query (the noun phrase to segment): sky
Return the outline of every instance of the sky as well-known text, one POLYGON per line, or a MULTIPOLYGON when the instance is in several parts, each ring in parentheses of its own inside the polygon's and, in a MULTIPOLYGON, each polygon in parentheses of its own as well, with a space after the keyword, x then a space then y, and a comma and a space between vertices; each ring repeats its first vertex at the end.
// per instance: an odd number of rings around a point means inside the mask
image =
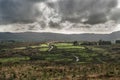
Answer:
POLYGON ((90 33, 103 34, 110 33, 116 31, 120 31, 120 0, 0 0, 0 32, 12 32, 16 33, 21 32, 51 32, 56 33, 73 34, 90 33))

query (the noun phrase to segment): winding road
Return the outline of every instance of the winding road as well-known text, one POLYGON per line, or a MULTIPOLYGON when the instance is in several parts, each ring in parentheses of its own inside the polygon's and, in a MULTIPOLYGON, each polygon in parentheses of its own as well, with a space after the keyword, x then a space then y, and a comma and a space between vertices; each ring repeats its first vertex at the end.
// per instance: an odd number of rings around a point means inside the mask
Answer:
POLYGON ((75 56, 74 57, 76 58, 76 62, 80 61, 79 60, 79 57, 75 56))

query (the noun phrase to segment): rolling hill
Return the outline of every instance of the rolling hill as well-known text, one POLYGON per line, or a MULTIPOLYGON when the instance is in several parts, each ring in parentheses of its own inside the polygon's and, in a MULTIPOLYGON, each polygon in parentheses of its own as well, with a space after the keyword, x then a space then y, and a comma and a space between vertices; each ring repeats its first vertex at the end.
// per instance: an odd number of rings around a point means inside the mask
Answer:
POLYGON ((120 31, 116 32, 114 32, 110 34, 87 34, 89 33, 81 34, 68 34, 70 35, 66 34, 51 33, 40 33, 32 32, 18 33, 8 33, 10 32, 2 33, 1 31, 0 36, 0 40, 18 40, 22 41, 20 40, 25 41, 54 41, 52 40, 59 41, 72 41, 76 40, 81 41, 94 41, 102 39, 103 40, 110 40, 112 41, 120 39, 120 31))

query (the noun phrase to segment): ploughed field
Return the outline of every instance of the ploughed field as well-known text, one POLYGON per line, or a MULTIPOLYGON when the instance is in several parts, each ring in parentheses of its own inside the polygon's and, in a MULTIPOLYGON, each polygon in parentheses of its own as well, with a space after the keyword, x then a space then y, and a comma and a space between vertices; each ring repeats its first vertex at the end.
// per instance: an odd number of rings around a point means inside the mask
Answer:
POLYGON ((0 43, 0 80, 119 80, 120 78, 120 46, 119 44, 105 45, 76 45, 76 46, 71 42, 60 42, 52 43, 51 46, 47 43, 33 42, 2 42, 4 43, 0 43))

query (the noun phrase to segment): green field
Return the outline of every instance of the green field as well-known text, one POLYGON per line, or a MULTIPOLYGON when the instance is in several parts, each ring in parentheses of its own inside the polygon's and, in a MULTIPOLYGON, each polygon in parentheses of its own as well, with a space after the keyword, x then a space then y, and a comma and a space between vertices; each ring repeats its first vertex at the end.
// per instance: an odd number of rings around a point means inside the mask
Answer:
POLYGON ((0 63, 5 63, 12 62, 15 63, 13 62, 18 62, 26 60, 30 60, 30 58, 28 57, 12 57, 8 58, 0 58, 0 63))
POLYGON ((120 50, 112 49, 115 48, 119 48, 120 46, 120 45, 114 45, 116 44, 109 45, 105 45, 101 46, 97 45, 82 45, 74 46, 72 42, 59 42, 51 44, 55 46, 50 52, 48 43, 24 43, 17 43, 7 44, 3 46, 1 43, 2 47, 0 50, 0 71, 1 69, 0 76, 0 80, 119 80, 120 76, 120 56, 119 54, 120 50), (22 69, 19 68, 23 67, 22 68, 22 69))

